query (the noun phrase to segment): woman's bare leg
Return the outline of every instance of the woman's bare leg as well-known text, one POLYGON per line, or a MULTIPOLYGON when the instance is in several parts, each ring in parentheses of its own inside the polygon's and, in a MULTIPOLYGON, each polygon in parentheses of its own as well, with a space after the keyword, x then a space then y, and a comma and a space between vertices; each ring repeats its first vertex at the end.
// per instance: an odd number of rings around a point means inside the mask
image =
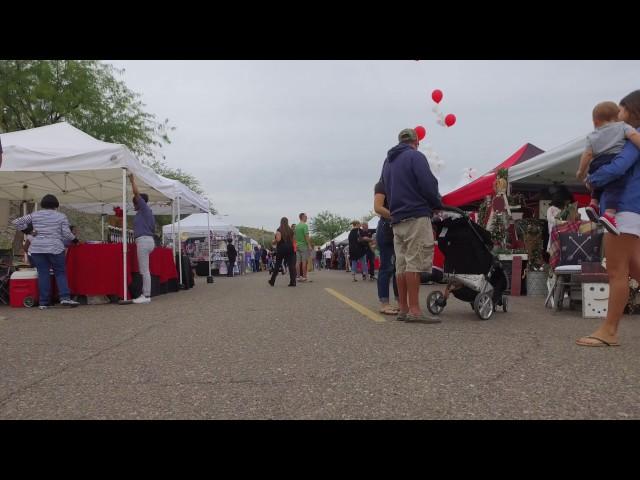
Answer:
MULTIPOLYGON (((628 283, 630 268, 633 269, 634 276, 640 274, 640 258, 638 258, 640 246, 640 239, 634 235, 624 234, 617 236, 605 233, 605 250, 607 257, 607 270, 609 278, 609 299, 606 319, 591 336, 599 338, 609 343, 618 343, 618 327, 628 300, 629 292, 628 283)), ((578 342, 598 344, 597 340, 583 338, 578 342)))

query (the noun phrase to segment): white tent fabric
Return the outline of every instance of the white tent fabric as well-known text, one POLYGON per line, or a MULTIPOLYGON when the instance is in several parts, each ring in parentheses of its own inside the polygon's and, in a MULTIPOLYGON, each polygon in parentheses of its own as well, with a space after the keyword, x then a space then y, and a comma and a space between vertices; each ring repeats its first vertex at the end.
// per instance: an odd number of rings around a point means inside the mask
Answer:
MULTIPOLYGON (((207 213, 197 213, 188 216, 180 221, 180 228, 182 233, 186 233, 192 236, 206 236, 209 230, 219 233, 231 233, 236 235, 240 235, 240 231, 234 226, 219 220, 213 215, 209 213, 209 228, 207 224, 207 213)), ((163 234, 168 237, 171 237, 172 225, 171 224, 163 226, 163 234)), ((178 223, 173 224, 174 231, 178 231, 178 223)))
POLYGON ((140 189, 148 193, 151 201, 159 201, 167 198, 166 194, 161 192, 161 188, 169 188, 167 183, 151 169, 144 166, 124 145, 101 142, 65 122, 42 127, 3 134, 3 163, 0 169, 0 198, 15 200, 38 200, 48 193, 55 194, 61 204, 122 202, 122 168, 135 175, 140 189))
POLYGON ((583 182, 577 179, 575 175, 579 165, 579 159, 586 146, 586 135, 543 153, 525 162, 512 166, 508 171, 508 179, 511 184, 519 184, 548 185, 560 183, 569 186, 584 186, 583 182))
MULTIPOLYGON (((344 232, 333 239, 327 242, 321 246, 321 249, 324 249, 331 245, 332 240, 337 246, 348 241, 348 237, 351 230, 347 230, 349 231, 344 232)), ((369 230, 376 230, 378 225, 379 220, 379 216, 374 216, 367 222, 369 230)))
MULTIPOLYGON (((120 206, 121 202, 117 203, 107 203, 103 204, 99 203, 83 203, 67 205, 62 205, 85 213, 96 214, 102 214, 113 215, 115 206, 120 206)), ((158 201, 154 202, 150 201, 148 205, 149 205, 154 215, 172 215, 172 208, 171 201, 158 201)), ((201 212, 203 210, 190 205, 181 205, 181 213, 186 214, 201 212)), ((133 203, 128 201, 128 207, 127 212, 128 216, 134 216, 136 213, 133 208, 133 203)))
MULTIPOLYGON (((175 201, 179 196, 181 200, 181 213, 194 213, 205 212, 209 210, 208 202, 198 194, 180 182, 175 180, 159 176, 159 188, 170 200, 154 201, 150 200, 149 205, 155 215, 172 215, 172 209, 171 201, 175 201)), ((68 205, 77 210, 87 213, 102 214, 111 214, 115 206, 121 206, 121 199, 119 202, 99 203, 80 203, 68 205)), ((128 214, 134 216, 136 212, 133 209, 133 202, 128 202, 128 214)))

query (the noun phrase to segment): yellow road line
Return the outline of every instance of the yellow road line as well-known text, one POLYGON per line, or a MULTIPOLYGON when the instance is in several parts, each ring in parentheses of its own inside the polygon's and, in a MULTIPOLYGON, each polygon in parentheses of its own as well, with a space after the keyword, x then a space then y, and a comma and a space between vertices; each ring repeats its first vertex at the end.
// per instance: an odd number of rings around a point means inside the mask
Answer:
POLYGON ((370 319, 376 322, 385 322, 384 318, 363 306, 345 296, 330 288, 325 288, 325 291, 339 299, 370 319))

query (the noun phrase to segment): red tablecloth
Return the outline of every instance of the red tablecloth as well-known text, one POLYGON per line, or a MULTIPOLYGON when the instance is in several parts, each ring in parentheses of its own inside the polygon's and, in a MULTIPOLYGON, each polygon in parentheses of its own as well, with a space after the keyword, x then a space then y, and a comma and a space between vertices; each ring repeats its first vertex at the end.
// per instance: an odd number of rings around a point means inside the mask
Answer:
MULTIPOLYGON (((122 298, 123 290, 123 275, 122 244, 82 244, 69 247, 66 260, 67 278, 71 294, 92 296, 97 295, 117 295, 122 298)), ((160 283, 164 283, 171 279, 177 279, 177 273, 172 250, 168 248, 155 248, 150 256, 150 273, 159 277, 160 283)), ((137 256, 137 249, 135 244, 128 244, 127 261, 127 283, 131 284, 132 278, 131 273, 139 271, 137 256)))

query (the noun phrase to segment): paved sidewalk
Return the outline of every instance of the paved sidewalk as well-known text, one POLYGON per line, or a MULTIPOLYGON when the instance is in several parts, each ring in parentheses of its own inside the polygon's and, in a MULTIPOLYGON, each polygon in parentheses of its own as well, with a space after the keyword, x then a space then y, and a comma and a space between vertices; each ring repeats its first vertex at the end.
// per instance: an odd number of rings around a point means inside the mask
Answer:
MULTIPOLYGON (((542 307, 542 297, 511 298, 510 313, 496 312, 490 321, 479 321, 468 304, 452 299, 441 316, 442 325, 406 324, 386 316, 378 323, 325 291, 326 287, 377 313, 375 282, 351 282, 350 274, 324 271, 310 273, 313 282, 289 288, 285 277, 280 276, 274 288, 268 286, 266 272, 231 278, 217 277, 213 286, 200 279, 195 289, 153 298, 151 305, 111 305, 47 310, 0 308, 0 334, 0 419, 579 419, 640 419, 640 316, 623 319, 620 348, 585 348, 574 345, 575 338, 592 332, 600 321, 581 318, 579 312, 554 313, 542 307)), ((421 302, 431 288, 422 286, 421 302)))

